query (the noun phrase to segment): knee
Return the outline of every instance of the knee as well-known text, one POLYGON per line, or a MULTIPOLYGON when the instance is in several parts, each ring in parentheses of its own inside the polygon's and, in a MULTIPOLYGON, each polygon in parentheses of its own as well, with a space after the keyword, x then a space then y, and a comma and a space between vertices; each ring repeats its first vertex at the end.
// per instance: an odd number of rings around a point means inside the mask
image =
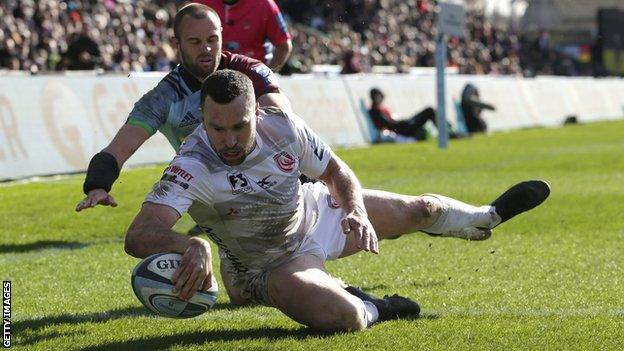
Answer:
POLYGON ((366 329, 367 325, 363 306, 359 306, 359 304, 345 303, 341 308, 341 310, 334 313, 336 320, 332 323, 335 327, 335 331, 360 331, 366 329))
POLYGON ((234 306, 238 307, 247 305, 251 303, 251 301, 250 300, 245 298, 240 295, 239 291, 234 292, 229 289, 226 289, 226 291, 230 300, 230 303, 234 306))
MULTIPOLYGON (((367 326, 365 310, 362 302, 354 298, 345 298, 342 296, 332 294, 332 299, 321 300, 316 307, 317 312, 311 314, 302 318, 294 318, 311 328, 328 332, 351 332, 365 330, 367 326)), ((315 295, 317 299, 320 296, 315 295)))
POLYGON ((421 197, 416 197, 409 203, 408 207, 408 211, 413 214, 412 218, 417 226, 421 227, 425 227, 429 226, 431 222, 438 218, 441 213, 442 209, 439 203, 433 199, 427 196, 419 196, 421 197))

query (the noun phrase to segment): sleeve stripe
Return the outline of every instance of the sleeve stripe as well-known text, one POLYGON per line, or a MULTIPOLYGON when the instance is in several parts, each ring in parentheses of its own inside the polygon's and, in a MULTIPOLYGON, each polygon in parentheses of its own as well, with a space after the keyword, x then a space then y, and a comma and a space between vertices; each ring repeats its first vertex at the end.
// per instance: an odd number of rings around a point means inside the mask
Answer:
POLYGON ((177 96, 180 100, 184 98, 184 95, 181 90, 179 86, 175 80, 170 76, 167 76, 162 80, 166 83, 173 89, 177 96))
POLYGON ((187 96, 191 94, 191 93, 187 88, 185 83, 183 79, 178 75, 177 81, 178 83, 179 88, 181 89, 184 96, 187 96))
POLYGON ((157 131, 153 127, 146 123, 142 121, 132 117, 131 117, 127 120, 126 124, 133 125, 141 127, 147 131, 150 136, 154 134, 157 131))

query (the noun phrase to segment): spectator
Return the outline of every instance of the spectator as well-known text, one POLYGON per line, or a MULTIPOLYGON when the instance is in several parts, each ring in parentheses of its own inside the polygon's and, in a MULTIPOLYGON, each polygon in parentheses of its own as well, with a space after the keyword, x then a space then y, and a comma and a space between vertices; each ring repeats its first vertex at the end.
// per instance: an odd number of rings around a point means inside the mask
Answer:
POLYGON ((101 58, 99 46, 90 36, 89 26, 83 22, 82 26, 82 30, 81 34, 74 34, 72 39, 68 47, 66 54, 67 70, 93 70, 99 65, 101 58))
POLYGON ((461 102, 461 108, 466 128, 468 133, 483 133, 487 131, 487 125, 485 121, 481 116, 481 112, 484 110, 495 110, 494 106, 491 105, 480 100, 478 88, 471 84, 467 84, 462 91, 461 102))
MULTIPOLYGON (((398 121, 394 119, 392 111, 387 106, 383 104, 384 94, 377 88, 370 89, 371 106, 368 112, 376 129, 379 133, 378 137, 372 142, 379 142, 413 140, 424 140, 428 138, 428 133, 424 126, 429 120, 436 126, 436 116, 434 108, 428 107, 412 116, 411 118, 398 121)), ((460 136, 455 133, 450 131, 450 138, 456 138, 460 136)))
POLYGON ((362 67, 360 57, 357 53, 352 50, 349 50, 344 54, 341 73, 344 74, 353 74, 362 72, 362 67))
MULTIPOLYGON (((154 70, 157 60, 148 58, 163 55, 157 51, 171 35, 169 27, 170 14, 176 12, 175 3, 167 0, 120 2, 109 0, 100 2, 83 0, 61 1, 44 0, 38 1, 26 0, 20 1, 9 0, 0 2, 0 17, 4 18, 0 25, 0 68, 36 71, 50 71, 67 69, 70 61, 68 56, 75 57, 71 61, 80 66, 94 66, 97 62, 105 71, 154 70), (86 34, 89 40, 80 39, 76 44, 78 48, 91 47, 90 51, 76 50, 81 53, 76 55, 74 47, 71 52, 68 47, 80 36, 86 34), (96 44, 99 57, 93 47, 91 41, 96 44)), ((166 58, 174 59, 166 54, 166 58)))
MULTIPOLYGON (((0 6, 0 69, 47 71, 67 69, 67 60, 61 62, 74 38, 82 32, 83 23, 89 25, 88 36, 98 46, 100 58, 91 53, 82 59, 93 60, 106 71, 153 70, 167 70, 176 58, 171 55, 172 50, 162 49, 170 36, 171 18, 181 0, 88 1, 84 0, 3 0, 0 6)), ((313 66, 319 64, 342 65, 345 56, 359 57, 359 69, 368 73, 373 65, 392 65, 401 73, 415 66, 433 66, 437 31, 435 24, 435 1, 427 0, 406 2, 398 0, 344 0, 332 2, 323 1, 277 0, 287 16, 295 23, 291 26, 293 51, 289 70, 295 72, 310 72, 313 66)), ((451 38, 448 45, 449 64, 458 67, 459 72, 465 74, 504 74, 533 76, 539 74, 580 75, 603 75, 607 72, 601 64, 600 49, 592 58, 592 62, 582 64, 556 52, 548 32, 542 31, 537 38, 519 36, 512 30, 495 26, 481 13, 468 9, 466 17, 466 35, 463 39, 451 38)), ((269 4, 269 10, 279 11, 273 0, 240 0, 226 6, 223 0, 205 0, 214 2, 228 11, 228 17, 233 20, 232 27, 250 26, 256 22, 236 21, 237 11, 245 4, 269 4)), ((288 56, 287 50, 278 44, 271 59, 267 58, 262 39, 258 39, 258 57, 273 67, 279 67, 288 56)), ((274 19, 273 31, 279 34, 285 26, 282 16, 269 14, 263 18, 274 19)), ((237 39, 231 39, 228 49, 244 45, 237 39)))

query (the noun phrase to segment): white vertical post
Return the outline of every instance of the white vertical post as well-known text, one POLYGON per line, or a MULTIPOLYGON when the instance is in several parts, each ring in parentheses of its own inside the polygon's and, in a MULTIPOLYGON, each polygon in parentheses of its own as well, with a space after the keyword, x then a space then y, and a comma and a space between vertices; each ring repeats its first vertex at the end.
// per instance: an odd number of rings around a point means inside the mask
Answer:
POLYGON ((435 60, 436 64, 437 102, 437 106, 436 121, 439 134, 438 141, 438 146, 443 149, 448 146, 448 136, 449 132, 447 126, 445 96, 446 98, 445 77, 445 70, 447 54, 446 51, 446 39, 448 35, 462 37, 465 24, 465 10, 463 5, 454 3, 440 2, 437 22, 438 36, 436 42, 436 55, 435 60))
POLYGON ((446 39, 444 34, 440 33, 437 38, 435 62, 436 64, 436 77, 437 99, 436 121, 438 132, 438 147, 443 149, 448 147, 448 134, 446 116, 446 105, 445 101, 446 93, 445 80, 446 50, 446 39))

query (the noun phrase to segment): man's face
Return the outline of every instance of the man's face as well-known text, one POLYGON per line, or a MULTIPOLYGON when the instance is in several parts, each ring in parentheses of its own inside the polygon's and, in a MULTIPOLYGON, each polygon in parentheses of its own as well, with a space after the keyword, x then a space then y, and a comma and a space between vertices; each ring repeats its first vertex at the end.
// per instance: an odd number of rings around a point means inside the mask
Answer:
POLYGON ((211 15, 207 18, 197 19, 187 14, 182 20, 180 24, 179 38, 175 40, 179 53, 182 65, 192 74, 201 81, 216 70, 220 61, 222 38, 220 21, 211 15))
POLYGON ((256 121, 258 114, 258 104, 254 100, 248 101, 244 95, 240 95, 229 103, 225 104, 220 104, 213 101, 210 96, 206 97, 202 111, 205 129, 212 146, 224 163, 228 165, 237 165, 242 163, 255 146, 256 128, 256 121))

